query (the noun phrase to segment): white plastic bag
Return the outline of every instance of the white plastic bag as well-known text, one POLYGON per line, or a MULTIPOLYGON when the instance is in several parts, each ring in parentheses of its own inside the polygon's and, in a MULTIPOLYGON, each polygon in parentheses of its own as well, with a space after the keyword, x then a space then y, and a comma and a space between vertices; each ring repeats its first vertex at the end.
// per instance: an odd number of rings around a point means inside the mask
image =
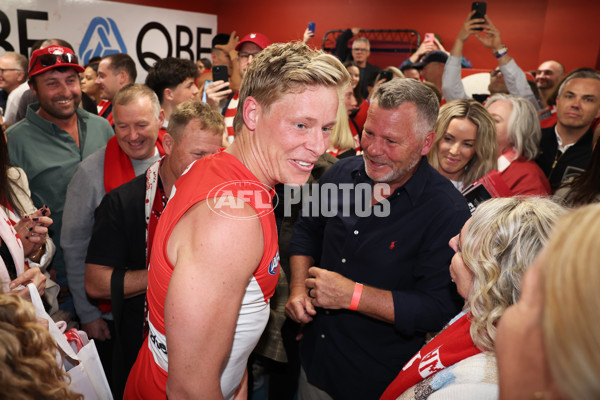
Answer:
POLYGON ((78 365, 71 367, 73 365, 66 359, 64 365, 70 367, 67 371, 71 378, 70 388, 74 392, 83 394, 86 400, 113 400, 112 394, 101 363, 99 355, 93 339, 83 346, 80 351, 76 354, 63 333, 45 310, 38 292, 34 284, 30 283, 28 286, 30 293, 31 299, 38 317, 48 320, 49 327, 49 331, 58 346, 73 361, 79 362, 78 365))

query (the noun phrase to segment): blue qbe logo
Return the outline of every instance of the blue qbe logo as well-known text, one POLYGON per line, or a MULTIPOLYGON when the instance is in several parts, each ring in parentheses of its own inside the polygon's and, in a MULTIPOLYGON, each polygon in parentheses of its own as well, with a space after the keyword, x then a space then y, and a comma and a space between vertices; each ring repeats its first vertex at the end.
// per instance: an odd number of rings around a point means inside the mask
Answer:
POLYGON ((92 57, 98 56, 103 57, 107 55, 118 53, 127 53, 127 50, 119 30, 114 20, 109 18, 94 17, 90 23, 79 48, 79 54, 83 64, 87 64, 92 57))

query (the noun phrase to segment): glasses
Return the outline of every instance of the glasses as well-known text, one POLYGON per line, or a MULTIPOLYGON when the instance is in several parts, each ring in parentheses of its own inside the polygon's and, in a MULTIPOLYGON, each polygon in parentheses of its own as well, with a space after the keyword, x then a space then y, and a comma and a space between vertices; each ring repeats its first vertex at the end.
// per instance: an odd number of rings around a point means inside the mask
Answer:
POLYGON ((49 67, 55 65, 60 61, 60 63, 69 64, 79 64, 77 58, 74 54, 70 53, 66 53, 62 54, 45 54, 38 56, 32 64, 28 72, 31 73, 37 63, 43 68, 49 67))
POLYGON ((261 52, 249 53, 242 52, 244 53, 239 53, 239 58, 244 59, 248 59, 250 56, 255 57, 261 52))
POLYGON ((367 48, 352 48, 352 51, 361 52, 366 52, 370 50, 367 48))
POLYGON ((0 68, 0 75, 2 75, 6 72, 4 71, 20 71, 20 69, 14 68, 4 68, 6 69, 0 68))

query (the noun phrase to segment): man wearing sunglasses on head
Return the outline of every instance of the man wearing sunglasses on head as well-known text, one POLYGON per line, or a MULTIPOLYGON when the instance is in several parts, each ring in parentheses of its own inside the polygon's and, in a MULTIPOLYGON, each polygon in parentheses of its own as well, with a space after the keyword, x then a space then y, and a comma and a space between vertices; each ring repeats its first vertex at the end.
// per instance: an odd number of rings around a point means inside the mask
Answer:
MULTIPOLYGON (((50 229, 50 235, 56 244, 57 250, 51 267, 57 271, 57 282, 66 287, 65 267, 60 242, 60 234, 67 187, 79 163, 85 158, 107 143, 114 133, 109 124, 104 119, 89 113, 78 107, 81 100, 80 80, 78 73, 84 70, 79 64, 77 58, 70 49, 55 44, 33 52, 29 65, 29 85, 39 102, 28 106, 26 118, 10 127, 7 132, 8 152, 12 164, 22 168, 28 176, 32 199, 37 208, 46 205, 51 209, 54 223, 50 229)), ((61 308, 69 309, 68 303, 62 303, 61 308)))

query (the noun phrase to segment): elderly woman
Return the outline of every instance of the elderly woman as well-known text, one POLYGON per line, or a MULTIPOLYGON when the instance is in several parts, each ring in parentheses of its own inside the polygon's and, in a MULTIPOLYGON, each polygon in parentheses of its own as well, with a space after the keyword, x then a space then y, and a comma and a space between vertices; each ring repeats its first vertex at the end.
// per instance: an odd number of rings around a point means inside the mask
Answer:
POLYGON ((429 398, 494 399, 498 396, 495 353, 496 324, 507 307, 516 302, 520 294, 522 275, 545 244, 554 223, 565 210, 549 199, 530 197, 526 198, 505 198, 491 199, 479 205, 471 219, 466 222, 460 234, 450 240, 450 245, 455 251, 450 268, 450 273, 459 293, 465 300, 464 310, 452 320, 445 329, 421 349, 405 366, 383 395, 381 399, 425 399, 429 398))
POLYGON ((559 220, 547 246, 527 273, 523 283, 523 293, 517 304, 509 308, 499 323, 497 344, 500 385, 500 398, 508 400, 531 399, 564 399, 591 400, 600 399, 600 302, 598 261, 600 254, 600 204, 582 206, 559 220))
POLYGON ((479 179, 496 168, 497 163, 496 144, 496 133, 494 121, 488 111, 477 101, 469 99, 459 99, 450 102, 441 107, 438 119, 435 125, 436 138, 433 146, 428 156, 429 163, 444 176, 450 180, 459 191, 479 179))
POLYGON ((541 137, 541 130, 537 113, 533 105, 527 99, 505 94, 496 94, 488 99, 485 106, 492 116, 495 122, 497 136, 498 154, 498 171, 514 195, 549 195, 551 191, 550 185, 544 173, 534 160, 539 153, 539 144, 541 137))

